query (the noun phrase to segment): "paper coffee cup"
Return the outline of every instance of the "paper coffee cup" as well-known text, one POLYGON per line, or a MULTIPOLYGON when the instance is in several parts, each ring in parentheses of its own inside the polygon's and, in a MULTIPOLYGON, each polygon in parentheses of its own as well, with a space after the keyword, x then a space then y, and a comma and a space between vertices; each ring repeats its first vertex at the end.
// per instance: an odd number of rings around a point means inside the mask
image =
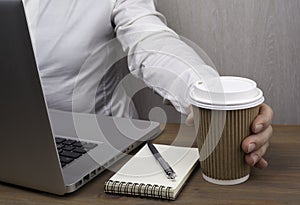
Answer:
POLYGON ((263 103, 264 99, 262 91, 258 89, 256 83, 249 79, 238 77, 225 76, 212 79, 206 82, 198 82, 191 87, 189 94, 189 101, 193 106, 195 125, 199 125, 197 136, 197 141, 200 155, 200 160, 203 178, 211 183, 223 185, 232 185, 241 183, 245 181, 249 178, 250 168, 245 161, 245 154, 241 147, 242 141, 251 134, 251 125, 253 121, 258 114, 259 110, 259 106, 263 103))

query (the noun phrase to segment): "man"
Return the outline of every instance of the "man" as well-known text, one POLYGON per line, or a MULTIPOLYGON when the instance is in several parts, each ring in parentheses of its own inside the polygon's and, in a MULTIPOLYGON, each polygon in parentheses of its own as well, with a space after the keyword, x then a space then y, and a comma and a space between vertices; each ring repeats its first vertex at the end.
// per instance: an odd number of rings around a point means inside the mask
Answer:
MULTIPOLYGON (((130 117, 134 116, 134 109, 124 91, 113 93, 121 79, 117 68, 111 65, 122 57, 121 50, 123 49, 127 55, 129 69, 133 75, 141 79, 163 97, 169 100, 179 112, 189 115, 187 121, 192 123, 192 114, 189 109, 189 104, 185 98, 185 94, 189 86, 200 79, 204 80, 208 77, 216 75, 215 71, 207 66, 196 52, 182 41, 175 32, 166 26, 164 17, 155 10, 154 0, 24 0, 25 8, 36 57, 48 106, 54 109, 81 112, 95 112, 100 114, 130 117), (117 36, 117 41, 113 39, 117 36)), ((254 134, 245 139, 242 146, 243 150, 247 153, 246 160, 251 166, 266 167, 267 163, 262 157, 266 152, 272 132, 271 122, 272 116, 272 109, 265 104, 260 107, 260 113, 253 123, 252 128, 254 134)))

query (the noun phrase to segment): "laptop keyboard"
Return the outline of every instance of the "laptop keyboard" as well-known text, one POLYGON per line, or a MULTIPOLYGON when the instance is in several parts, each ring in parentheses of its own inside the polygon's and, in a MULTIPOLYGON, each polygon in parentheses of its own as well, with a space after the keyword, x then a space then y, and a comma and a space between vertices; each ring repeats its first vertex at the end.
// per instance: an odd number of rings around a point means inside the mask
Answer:
POLYGON ((70 163, 84 154, 97 146, 97 144, 93 143, 76 140, 68 139, 60 137, 55 137, 57 148, 59 155, 61 166, 63 167, 70 163))

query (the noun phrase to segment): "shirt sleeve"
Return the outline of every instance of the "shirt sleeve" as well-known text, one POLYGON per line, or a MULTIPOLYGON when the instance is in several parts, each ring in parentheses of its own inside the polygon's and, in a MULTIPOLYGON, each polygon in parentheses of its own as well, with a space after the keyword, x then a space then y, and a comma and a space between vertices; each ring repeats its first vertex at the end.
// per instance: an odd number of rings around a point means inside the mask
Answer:
POLYGON ((189 86, 193 83, 202 79, 206 74, 210 75, 215 72, 211 67, 207 66, 198 54, 182 40, 174 31, 167 27, 165 17, 160 13, 156 11, 154 0, 117 0, 112 15, 112 19, 115 26, 116 35, 122 46, 124 51, 128 54, 128 66, 132 74, 141 79, 150 87, 163 97, 169 100, 179 112, 186 114, 189 112, 189 105, 186 96, 189 86))

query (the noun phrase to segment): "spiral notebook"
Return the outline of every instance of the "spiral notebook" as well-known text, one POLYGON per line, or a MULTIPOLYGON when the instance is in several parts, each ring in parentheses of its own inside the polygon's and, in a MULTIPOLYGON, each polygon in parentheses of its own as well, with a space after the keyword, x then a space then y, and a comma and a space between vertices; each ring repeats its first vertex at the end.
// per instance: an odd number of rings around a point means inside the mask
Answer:
POLYGON ((135 155, 116 173, 107 181, 105 182, 104 189, 105 193, 111 193, 147 197, 154 197, 172 200, 175 200, 182 188, 184 184, 198 163, 199 156, 197 148, 181 147, 166 145, 155 144, 155 146, 165 160, 168 162, 175 172, 177 176, 174 180, 168 179, 165 173, 160 165, 154 157, 146 144, 139 152, 135 155))

